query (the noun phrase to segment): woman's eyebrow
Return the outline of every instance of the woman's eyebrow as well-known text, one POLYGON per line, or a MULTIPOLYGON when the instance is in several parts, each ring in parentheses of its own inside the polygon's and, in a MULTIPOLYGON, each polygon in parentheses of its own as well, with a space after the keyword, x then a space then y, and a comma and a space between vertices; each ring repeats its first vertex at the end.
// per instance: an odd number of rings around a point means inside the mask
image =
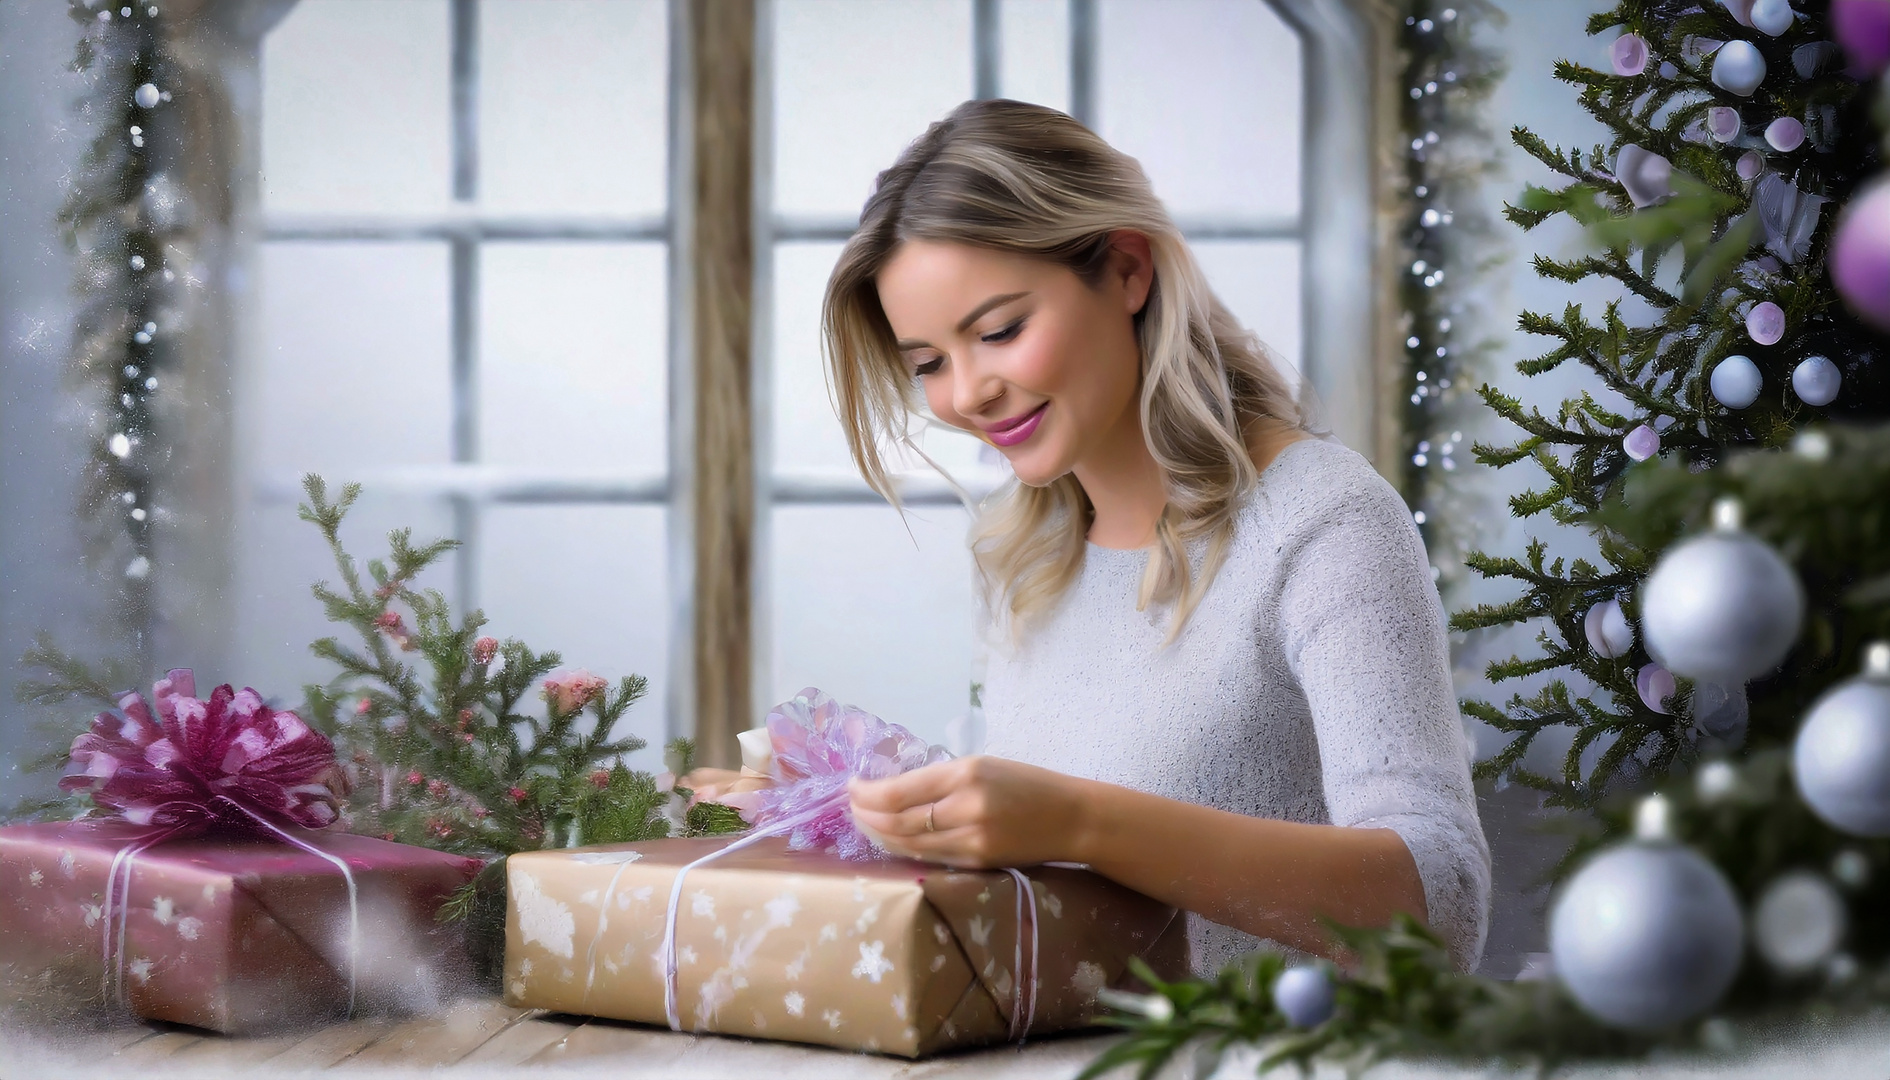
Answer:
MULTIPOLYGON (((1028 291, 992 296, 978 305, 959 322, 956 328, 957 332, 963 333, 979 318, 991 310, 1000 306, 1031 295, 1028 291)), ((895 343, 896 348, 902 351, 933 347, 929 343, 914 339, 898 339, 895 343)))

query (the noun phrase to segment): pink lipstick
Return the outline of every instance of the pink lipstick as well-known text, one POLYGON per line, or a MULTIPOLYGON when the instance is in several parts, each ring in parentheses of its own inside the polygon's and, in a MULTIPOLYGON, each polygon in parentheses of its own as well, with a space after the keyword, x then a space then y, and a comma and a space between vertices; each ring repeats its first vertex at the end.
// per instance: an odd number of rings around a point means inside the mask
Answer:
POLYGON ((1048 403, 1046 402, 1014 423, 1002 429, 988 431, 987 435, 991 442, 1003 448, 1020 444, 1032 436, 1039 425, 1048 403))

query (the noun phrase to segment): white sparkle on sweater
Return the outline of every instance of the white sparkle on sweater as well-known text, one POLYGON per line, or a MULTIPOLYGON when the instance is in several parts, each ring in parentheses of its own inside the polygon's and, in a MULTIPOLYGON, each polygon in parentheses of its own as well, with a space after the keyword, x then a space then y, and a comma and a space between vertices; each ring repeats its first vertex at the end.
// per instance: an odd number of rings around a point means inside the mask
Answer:
MULTIPOLYGON (((1178 641, 1163 650, 1169 606, 1137 612, 1134 605, 1147 552, 1088 546, 1080 575, 1050 613, 1014 647, 993 631, 983 691, 988 753, 1224 810, 1287 821, 1392 829, 1406 842, 1422 878, 1430 921, 1461 968, 1474 967, 1486 933, 1490 882, 1489 851, 1477 817, 1462 725, 1451 677, 1443 615, 1421 540, 1400 497, 1363 457, 1335 442, 1307 439, 1282 449, 1240 506, 1228 556, 1178 641)), ((1258 938, 1189 915, 1195 969, 1208 973, 1262 944, 1258 938)))

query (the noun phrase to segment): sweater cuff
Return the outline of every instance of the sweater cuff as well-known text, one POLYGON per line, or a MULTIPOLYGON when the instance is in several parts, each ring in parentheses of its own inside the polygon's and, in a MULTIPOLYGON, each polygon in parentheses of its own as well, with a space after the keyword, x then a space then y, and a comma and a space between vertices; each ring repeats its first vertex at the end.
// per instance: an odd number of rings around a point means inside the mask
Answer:
POLYGON ((1427 926, 1444 942, 1454 966, 1463 973, 1473 970, 1479 960, 1487 929, 1490 883, 1487 856, 1480 851, 1480 832, 1475 840, 1453 823, 1415 814, 1393 814, 1357 821, 1352 828, 1387 828, 1401 837, 1412 856, 1424 889, 1427 926))

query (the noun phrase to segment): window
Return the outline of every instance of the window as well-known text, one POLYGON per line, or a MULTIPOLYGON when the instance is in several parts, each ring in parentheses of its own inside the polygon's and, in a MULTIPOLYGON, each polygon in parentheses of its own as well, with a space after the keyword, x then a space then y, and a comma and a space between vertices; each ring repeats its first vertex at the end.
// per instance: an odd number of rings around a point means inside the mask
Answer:
MULTIPOLYGON (((294 517, 304 470, 368 485, 351 527, 356 551, 376 550, 391 526, 462 539, 435 582, 460 608, 484 607, 495 635, 517 635, 603 674, 644 673, 653 693, 625 722, 653 745, 692 728, 690 484, 716 483, 690 469, 689 253, 676 200, 693 190, 678 148, 689 131, 687 0, 302 0, 263 42, 261 139, 263 243, 246 294, 254 300, 236 371, 236 670, 281 696, 324 673, 305 646, 329 631, 306 586, 335 575, 313 529, 294 517)), ((1320 389, 1340 426, 1370 396, 1332 392, 1369 369, 1357 306, 1369 292, 1368 90, 1342 52, 1361 35, 1339 0, 757 0, 753 363, 757 484, 752 676, 754 715, 810 683, 963 750, 979 741, 967 726, 974 606, 965 512, 947 485, 916 459, 904 462, 905 521, 857 479, 828 399, 818 344, 818 304, 826 277, 877 172, 929 123, 972 95, 1011 96, 1069 110, 1144 164, 1230 308, 1320 389), (1305 190, 1302 173, 1330 176, 1353 153, 1358 191, 1305 190)), ((921 445, 975 491, 1003 482, 1002 459, 964 434, 930 427, 921 445)))

